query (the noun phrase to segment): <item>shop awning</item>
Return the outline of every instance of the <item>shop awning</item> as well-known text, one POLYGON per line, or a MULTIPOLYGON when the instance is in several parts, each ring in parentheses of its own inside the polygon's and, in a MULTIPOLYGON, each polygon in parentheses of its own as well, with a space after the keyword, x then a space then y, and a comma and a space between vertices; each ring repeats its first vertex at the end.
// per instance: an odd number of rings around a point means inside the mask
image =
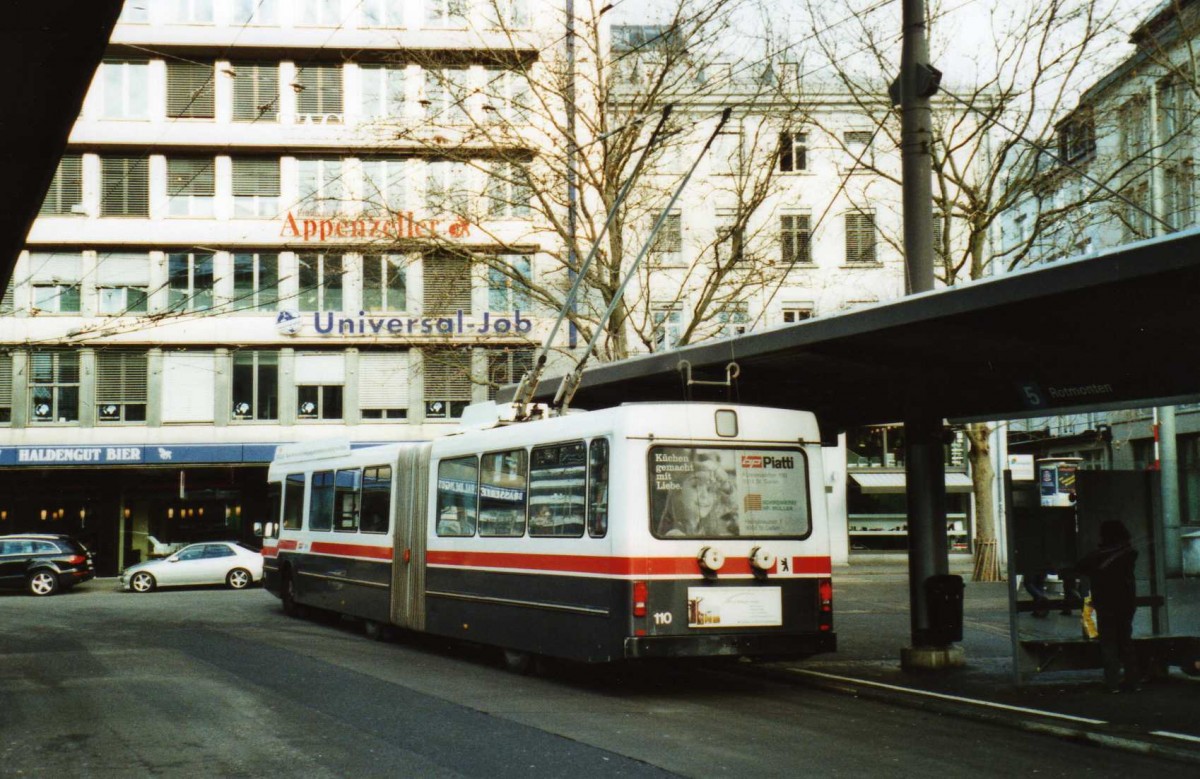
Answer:
MULTIPOLYGON (((898 472, 853 472, 849 475, 853 481, 858 484, 863 494, 903 494, 906 489, 906 477, 904 473, 898 472)), ((945 474, 947 493, 970 493, 972 489, 972 482, 970 476, 963 473, 954 472, 945 474)))

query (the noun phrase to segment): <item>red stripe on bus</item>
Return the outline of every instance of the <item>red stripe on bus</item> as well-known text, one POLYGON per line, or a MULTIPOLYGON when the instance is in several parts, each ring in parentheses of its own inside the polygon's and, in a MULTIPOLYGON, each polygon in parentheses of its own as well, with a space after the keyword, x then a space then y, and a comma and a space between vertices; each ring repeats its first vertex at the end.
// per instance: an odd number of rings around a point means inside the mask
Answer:
POLYGON ((294 550, 297 548, 297 541, 289 539, 281 539, 278 545, 279 551, 294 550))
POLYGON ((362 557, 383 560, 391 560, 393 556, 393 549, 389 547, 315 541, 310 545, 312 553, 351 557, 362 557))
MULTIPOLYGON (((694 575, 701 571, 695 557, 668 557, 634 558, 482 552, 429 551, 426 557, 428 564, 472 568, 498 568, 576 573, 640 576, 669 575, 694 575)), ((831 559, 827 557, 792 557, 792 573, 817 574, 831 572, 831 559)), ((720 572, 730 574, 751 574, 749 558, 726 559, 720 572)), ((773 572, 779 573, 777 565, 773 572)))

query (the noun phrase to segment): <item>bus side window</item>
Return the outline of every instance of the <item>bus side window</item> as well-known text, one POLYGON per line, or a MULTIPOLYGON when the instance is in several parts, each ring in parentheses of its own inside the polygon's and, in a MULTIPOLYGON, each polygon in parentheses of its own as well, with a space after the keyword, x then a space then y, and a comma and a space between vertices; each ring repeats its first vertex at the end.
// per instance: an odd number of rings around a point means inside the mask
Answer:
POLYGON ((436 533, 440 536, 473 536, 475 532, 477 508, 478 466, 475 456, 440 461, 438 469, 437 490, 436 533))
POLYGON ((268 487, 268 515, 266 520, 263 524, 263 538, 268 539, 278 538, 282 509, 282 484, 278 482, 269 482, 268 487))
POLYGON ((361 530, 365 533, 388 533, 390 520, 390 504, 392 484, 392 470, 390 465, 364 468, 361 491, 361 530))
POLYGON ((359 487, 361 472, 358 468, 351 470, 338 470, 335 477, 335 519, 334 530, 342 532, 357 532, 359 525, 359 487))
POLYGON ((304 473, 290 474, 286 477, 284 497, 283 516, 283 529, 298 530, 302 527, 303 508, 305 489, 305 478, 304 473))
POLYGON ((589 446, 588 513, 588 536, 600 538, 606 535, 608 523, 609 467, 609 443, 607 439, 599 438, 592 441, 589 446))
POLYGON ((483 454, 480 479, 479 520, 479 535, 484 536, 515 537, 523 536, 525 531, 527 452, 523 449, 483 454))
POLYGON ((531 452, 529 485, 530 505, 529 536, 571 537, 578 538, 584 535, 586 507, 586 468, 587 456, 586 445, 581 441, 534 447, 531 452))
POLYGON ((308 529, 312 531, 329 531, 332 527, 334 508, 334 475, 332 471, 314 471, 311 477, 311 494, 308 521, 308 529))

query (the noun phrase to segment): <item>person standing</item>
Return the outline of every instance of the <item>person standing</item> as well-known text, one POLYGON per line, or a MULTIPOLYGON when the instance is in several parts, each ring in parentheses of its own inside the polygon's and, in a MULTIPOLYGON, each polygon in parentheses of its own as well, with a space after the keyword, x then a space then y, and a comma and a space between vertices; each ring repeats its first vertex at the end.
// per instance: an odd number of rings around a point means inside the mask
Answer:
POLYGON ((1135 565, 1138 553, 1132 547, 1129 532, 1121 522, 1109 519, 1100 525, 1099 547, 1079 561, 1076 571, 1090 577, 1092 598, 1098 620, 1098 629, 1106 683, 1110 692, 1131 691, 1136 689, 1138 677, 1136 654, 1132 638, 1132 623, 1136 608, 1135 565), (1122 665, 1125 671, 1123 684, 1119 683, 1122 665))

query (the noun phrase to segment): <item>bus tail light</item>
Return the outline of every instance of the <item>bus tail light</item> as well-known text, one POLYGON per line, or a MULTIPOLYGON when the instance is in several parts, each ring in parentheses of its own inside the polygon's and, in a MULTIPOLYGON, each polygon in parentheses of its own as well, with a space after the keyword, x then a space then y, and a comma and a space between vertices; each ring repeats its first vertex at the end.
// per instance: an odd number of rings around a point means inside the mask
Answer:
POLYGON ((633 616, 638 617, 645 617, 647 614, 647 609, 648 589, 645 581, 635 581, 633 586, 632 603, 633 616))
POLYGON ((832 581, 829 579, 820 579, 818 583, 819 608, 818 627, 819 631, 824 632, 832 632, 832 606, 833 592, 832 581))

